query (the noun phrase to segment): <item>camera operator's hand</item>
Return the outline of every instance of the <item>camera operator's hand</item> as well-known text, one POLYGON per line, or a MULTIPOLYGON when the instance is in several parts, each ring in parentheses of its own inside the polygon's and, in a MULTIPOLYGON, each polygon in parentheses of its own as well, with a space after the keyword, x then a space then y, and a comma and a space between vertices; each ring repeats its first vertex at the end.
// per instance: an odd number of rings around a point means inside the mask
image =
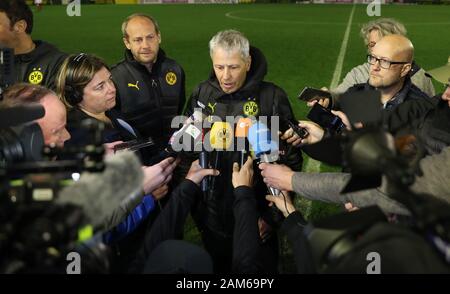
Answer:
POLYGON ((162 185, 167 184, 171 180, 173 171, 179 162, 179 160, 172 157, 163 160, 157 164, 150 166, 144 166, 142 167, 144 174, 144 178, 143 189, 145 194, 152 193, 154 190, 162 185))
POLYGON ((152 191, 153 198, 158 201, 166 196, 169 190, 169 188, 168 184, 164 184, 162 185, 154 190, 155 191, 152 191))
POLYGON ((193 182, 198 185, 200 185, 200 183, 203 179, 204 177, 209 176, 217 176, 220 174, 218 170, 212 169, 203 169, 199 164, 199 160, 195 160, 197 161, 192 162, 191 166, 185 178, 193 182))
POLYGON ((240 186, 245 186, 252 187, 253 185, 253 159, 249 155, 247 159, 247 160, 244 164, 241 169, 239 169, 239 165, 235 162, 233 165, 232 182, 234 188, 236 188, 240 186))
POLYGON ((269 186, 281 190, 293 191, 292 182, 292 177, 294 173, 290 168, 285 165, 266 163, 262 163, 258 166, 260 167, 264 182, 269 186))
MULTIPOLYGON (((324 131, 319 125, 313 122, 309 121, 299 121, 299 127, 305 128, 308 132, 310 134, 303 139, 301 139, 299 144, 302 144, 307 145, 316 143, 320 141, 323 137, 325 132, 324 131)), ((297 145, 292 144, 295 146, 297 145)))
POLYGON ((281 211, 285 218, 286 217, 287 217, 296 210, 294 205, 293 204, 288 192, 287 191, 283 191, 283 193, 277 196, 268 195, 266 196, 266 200, 270 201, 272 203, 281 211))

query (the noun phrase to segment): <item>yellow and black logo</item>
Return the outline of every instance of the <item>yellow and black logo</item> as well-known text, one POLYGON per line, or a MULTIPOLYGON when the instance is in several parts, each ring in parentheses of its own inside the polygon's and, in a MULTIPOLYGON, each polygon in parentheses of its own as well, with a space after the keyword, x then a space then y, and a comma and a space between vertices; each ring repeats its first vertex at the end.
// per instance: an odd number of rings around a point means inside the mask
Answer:
POLYGON ((139 81, 135 81, 137 82, 134 84, 132 83, 128 83, 128 87, 132 88, 136 88, 139 92, 140 89, 138 85, 139 81))
POLYGON ((177 81, 177 77, 175 73, 173 72, 168 72, 166 75, 165 79, 166 79, 167 84, 172 85, 174 85, 177 81))
POLYGON ((249 101, 244 104, 243 109, 244 114, 248 116, 255 116, 258 114, 259 110, 258 104, 256 102, 252 101, 249 101))
POLYGON ((217 103, 211 104, 209 101, 207 106, 210 108, 211 111, 209 112, 212 114, 214 114, 216 105, 217 105, 217 103))
POLYGON ((42 72, 41 73, 41 68, 33 68, 33 70, 29 75, 28 79, 29 83, 36 85, 40 84, 43 80, 44 76, 42 72))

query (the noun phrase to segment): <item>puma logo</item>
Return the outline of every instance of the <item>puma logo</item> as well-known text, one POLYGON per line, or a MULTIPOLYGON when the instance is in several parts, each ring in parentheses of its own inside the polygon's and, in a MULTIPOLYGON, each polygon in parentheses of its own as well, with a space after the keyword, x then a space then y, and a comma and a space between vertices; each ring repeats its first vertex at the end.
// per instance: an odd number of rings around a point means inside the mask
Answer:
POLYGON ((133 88, 137 88, 135 89, 140 90, 139 85, 138 87, 138 82, 140 81, 136 81, 136 84, 128 83, 128 87, 133 88))
POLYGON ((215 108, 217 103, 211 104, 212 103, 208 103, 208 106, 211 110, 212 115, 215 111, 215 108))

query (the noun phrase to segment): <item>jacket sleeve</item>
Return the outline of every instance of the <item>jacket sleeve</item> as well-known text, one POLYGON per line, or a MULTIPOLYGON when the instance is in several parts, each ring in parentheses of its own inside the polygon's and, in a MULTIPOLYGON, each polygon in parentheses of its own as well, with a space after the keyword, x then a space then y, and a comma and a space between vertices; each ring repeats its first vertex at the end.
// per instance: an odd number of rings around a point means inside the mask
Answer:
POLYGON ((378 189, 368 189, 349 193, 341 194, 340 191, 344 188, 352 176, 347 173, 315 173, 295 172, 292 178, 292 184, 295 192, 305 198, 311 200, 317 200, 329 203, 342 204, 350 202, 357 207, 365 207, 375 205, 379 206, 385 213, 395 213, 403 215, 409 215, 409 211, 405 207, 388 196, 387 192, 386 180, 378 189))
POLYGON ((233 212, 235 219, 233 238, 233 257, 232 261, 233 273, 245 273, 250 274, 261 273, 262 269, 262 265, 259 263, 260 241, 258 226, 258 214, 256 198, 252 188, 245 186, 241 186, 234 189, 235 200, 233 206, 233 212))
MULTIPOLYGON (((147 195, 142 199, 141 203, 136 206, 129 213, 122 222, 117 225, 113 228, 104 234, 103 239, 106 244, 112 244, 117 242, 134 231, 150 214, 155 208, 155 203, 154 199, 151 195, 147 195)), ((121 208, 125 212, 130 211, 126 207, 121 208)))
POLYGON ((306 224, 306 222, 301 214, 297 210, 288 216, 284 221, 282 225, 281 230, 286 234, 288 239, 291 244, 297 268, 297 273, 308 274, 315 273, 313 258, 311 254, 311 250, 310 245, 304 233, 304 227, 306 224))
POLYGON ((139 254, 142 258, 140 259, 145 262, 146 259, 152 251, 155 248, 162 242, 171 239, 181 239, 183 235, 184 226, 188 215, 192 208, 195 204, 201 191, 198 185, 189 180, 185 179, 173 191, 168 202, 162 211, 158 216, 152 226, 150 232, 146 234, 144 246, 139 254))

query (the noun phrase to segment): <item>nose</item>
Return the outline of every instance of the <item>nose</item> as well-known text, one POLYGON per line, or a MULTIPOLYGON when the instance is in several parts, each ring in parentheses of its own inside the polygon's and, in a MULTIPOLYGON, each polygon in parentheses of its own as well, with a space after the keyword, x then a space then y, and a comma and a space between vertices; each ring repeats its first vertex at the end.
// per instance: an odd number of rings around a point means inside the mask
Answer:
POLYGON ((376 60, 374 64, 371 64, 371 68, 374 70, 379 71, 381 68, 380 64, 380 60, 376 60))
POLYGON ((228 80, 229 79, 231 78, 231 72, 229 68, 227 67, 225 67, 224 72, 224 79, 228 80))
POLYGON ((144 38, 143 42, 142 43, 142 47, 147 48, 151 47, 150 46, 150 42, 151 41, 147 40, 147 38, 144 38))
POLYGON ((108 88, 108 92, 112 93, 116 93, 116 88, 114 83, 111 79, 107 81, 109 82, 107 84, 108 88))
POLYGON ((66 128, 64 128, 63 133, 63 135, 61 139, 62 143, 63 144, 65 144, 63 143, 71 138, 71 136, 69 132, 68 132, 66 128))

